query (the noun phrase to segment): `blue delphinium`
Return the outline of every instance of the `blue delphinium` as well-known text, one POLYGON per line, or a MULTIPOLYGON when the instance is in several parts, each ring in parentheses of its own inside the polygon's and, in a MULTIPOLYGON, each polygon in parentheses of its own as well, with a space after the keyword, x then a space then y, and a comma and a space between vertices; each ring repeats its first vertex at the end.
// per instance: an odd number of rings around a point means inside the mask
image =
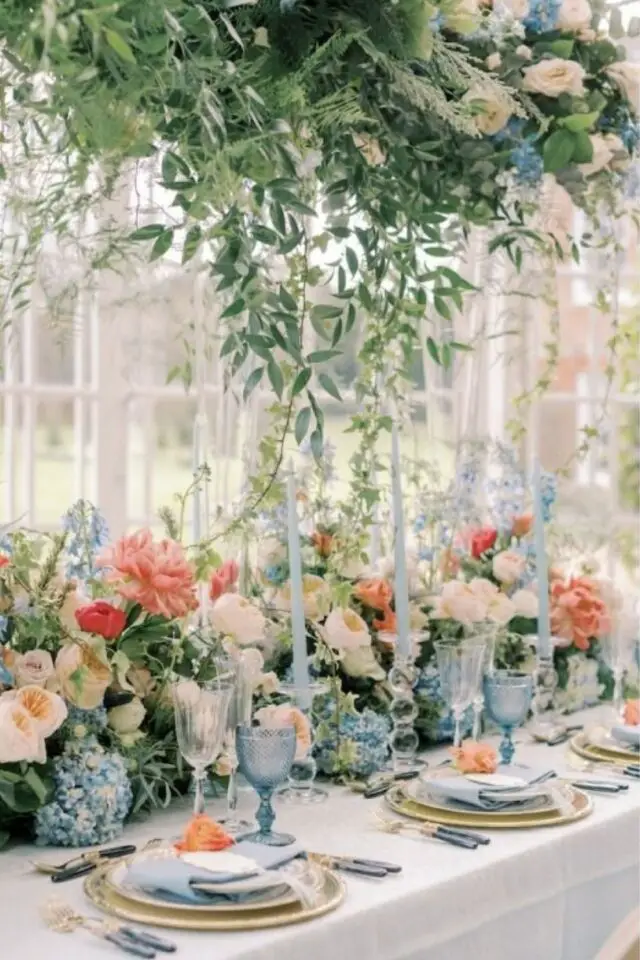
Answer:
POLYGON ((88 732, 93 723, 101 724, 103 717, 96 711, 77 711, 79 717, 73 716, 72 736, 66 743, 62 754, 53 761, 54 799, 36 813, 36 836, 38 844, 74 847, 94 845, 110 841, 120 833, 132 802, 132 792, 124 760, 118 753, 105 751, 94 734, 88 732), (81 713, 86 713, 84 724, 81 713))
POLYGON ((109 535, 106 522, 96 507, 88 501, 80 499, 67 511, 62 520, 63 529, 67 533, 66 550, 67 566, 66 573, 69 578, 86 581, 97 575, 98 571, 95 562, 100 549, 108 543, 109 535))
POLYGON ((540 181, 543 175, 544 167, 542 158, 532 142, 528 138, 519 144, 511 151, 510 159, 515 168, 515 173, 516 179, 519 183, 529 185, 535 185, 540 181))
POLYGON ((543 521, 545 523, 549 523, 552 515, 552 509, 556 499, 557 493, 557 479, 553 473, 542 471, 540 481, 543 521))
POLYGON ((319 772, 331 776, 339 773, 361 778, 368 777, 385 766, 389 752, 390 721, 387 717, 367 708, 360 712, 356 712, 350 697, 344 697, 340 707, 339 736, 336 726, 336 701, 330 694, 314 701, 315 732, 314 737, 314 753, 319 772))
POLYGON ((559 11, 561 4, 561 0, 531 0, 528 13, 523 22, 525 28, 532 33, 540 34, 554 30, 557 24, 559 11))

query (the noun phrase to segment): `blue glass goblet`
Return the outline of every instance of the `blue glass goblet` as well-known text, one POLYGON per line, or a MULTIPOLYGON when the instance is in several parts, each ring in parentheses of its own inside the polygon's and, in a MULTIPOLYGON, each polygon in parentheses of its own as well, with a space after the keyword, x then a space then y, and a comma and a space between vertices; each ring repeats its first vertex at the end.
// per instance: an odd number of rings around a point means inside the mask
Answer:
POLYGON ((293 762, 296 750, 296 735, 293 727, 272 728, 260 727, 251 727, 242 725, 237 728, 236 743, 239 769, 259 795, 260 803, 256 817, 260 830, 247 835, 242 835, 244 839, 272 846, 284 846, 294 842, 295 838, 289 834, 281 834, 273 832, 272 827, 275 817, 271 801, 275 789, 287 779, 293 762))
POLYGON ((529 675, 520 672, 508 670, 497 670, 492 674, 486 676, 484 681, 485 705, 490 718, 502 728, 503 738, 500 744, 500 753, 503 764, 510 764, 516 751, 511 735, 513 730, 523 723, 527 717, 532 699, 533 685, 533 678, 529 675))

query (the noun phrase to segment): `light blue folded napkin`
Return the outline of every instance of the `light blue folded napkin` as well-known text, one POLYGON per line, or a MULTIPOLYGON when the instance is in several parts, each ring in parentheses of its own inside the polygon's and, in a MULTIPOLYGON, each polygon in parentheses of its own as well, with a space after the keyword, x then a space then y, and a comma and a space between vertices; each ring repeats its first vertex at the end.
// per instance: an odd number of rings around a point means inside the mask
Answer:
POLYGON ((526 782, 520 787, 501 788, 484 786, 463 776, 437 777, 425 781, 421 792, 435 799, 449 801, 461 806, 489 810, 502 810, 515 806, 522 807, 540 804, 539 792, 535 787, 535 783, 552 778, 555 774, 550 770, 535 769, 513 764, 498 766, 496 773, 520 778, 526 782))
POLYGON ((127 872, 125 884, 138 889, 154 897, 168 902, 209 905, 232 903, 258 902, 274 898, 286 891, 286 884, 278 884, 271 887, 247 891, 229 891, 211 892, 193 888, 192 883, 200 881, 209 884, 226 884, 255 875, 263 870, 278 869, 303 853, 299 845, 290 845, 286 848, 276 848, 246 841, 241 841, 227 851, 253 860, 257 865, 256 870, 242 875, 214 871, 193 866, 179 858, 142 858, 133 862, 127 872))
POLYGON ((622 725, 614 726, 611 731, 612 736, 620 743, 632 750, 640 750, 640 725, 627 725, 622 725))

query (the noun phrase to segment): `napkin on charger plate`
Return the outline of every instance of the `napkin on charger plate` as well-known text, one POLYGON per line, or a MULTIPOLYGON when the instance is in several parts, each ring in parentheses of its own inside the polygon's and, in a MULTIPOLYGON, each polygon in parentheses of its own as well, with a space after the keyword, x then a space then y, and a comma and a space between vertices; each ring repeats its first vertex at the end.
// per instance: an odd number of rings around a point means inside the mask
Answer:
POLYGON ((138 858, 130 866, 125 877, 125 885, 139 890, 168 903, 199 905, 218 905, 266 901, 281 895, 290 887, 301 899, 305 899, 305 893, 297 879, 281 869, 304 853, 299 845, 290 845, 285 848, 275 848, 242 840, 233 846, 233 851, 226 850, 219 853, 187 854, 183 856, 138 858), (239 874, 236 866, 241 860, 232 861, 236 857, 247 861, 239 874), (207 888, 220 886, 219 890, 196 887, 199 883, 206 884, 207 888), (196 865, 188 861, 192 858, 208 865, 196 865), (255 878, 255 887, 247 883, 250 878, 255 878), (274 873, 272 877, 265 877, 266 871, 274 873))
POLYGON ((504 811, 516 808, 529 809, 562 809, 567 803, 557 786, 552 783, 556 773, 552 770, 540 770, 513 764, 499 766, 495 772, 501 775, 520 778, 525 782, 520 786, 503 787, 480 783, 480 779, 471 779, 464 775, 457 775, 428 778, 420 781, 416 789, 416 796, 428 803, 429 798, 446 801, 452 801, 459 806, 487 811, 504 811))

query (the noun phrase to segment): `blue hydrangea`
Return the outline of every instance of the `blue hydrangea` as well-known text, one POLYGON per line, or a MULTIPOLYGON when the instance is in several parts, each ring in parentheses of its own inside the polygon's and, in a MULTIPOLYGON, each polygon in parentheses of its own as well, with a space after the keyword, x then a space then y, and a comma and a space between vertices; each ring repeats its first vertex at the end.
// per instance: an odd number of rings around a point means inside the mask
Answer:
POLYGON ((529 11, 527 17, 523 21, 525 28, 532 33, 539 34, 553 31, 556 27, 561 4, 561 0, 530 0, 529 11))
POLYGON ((640 123, 629 118, 620 126, 617 132, 629 153, 635 153, 640 142, 640 123))
POLYGON ((106 729, 108 721, 107 711, 103 706, 88 710, 79 708, 69 704, 67 717, 63 729, 70 736, 80 740, 89 735, 96 735, 106 729))
POLYGON ((273 585, 281 585, 288 579, 289 573, 288 563, 273 564, 268 565, 262 570, 262 574, 269 583, 273 585))
POLYGON ((525 123, 524 119, 516 117, 512 117, 502 129, 490 137, 495 143, 501 143, 513 139, 517 140, 521 138, 525 123))
MULTIPOLYGON (((414 688, 414 693, 427 698, 439 706, 439 719, 434 735, 434 742, 443 742, 453 740, 454 732, 454 722, 453 717, 442 695, 439 673, 435 664, 429 664, 421 670, 414 688)), ((473 719, 473 712, 470 707, 466 712, 462 722, 463 735, 468 735, 472 729, 473 719)))
POLYGON ((314 717, 316 724, 314 743, 314 754, 319 772, 329 776, 339 773, 359 778, 366 778, 384 767, 389 755, 389 745, 390 723, 388 718, 367 708, 360 713, 345 706, 340 712, 339 737, 335 722, 336 703, 334 698, 327 696, 314 700, 314 717))
POLYGON ((516 179, 519 183, 529 185, 535 185, 541 180, 544 170, 543 160, 538 151, 530 140, 526 139, 512 150, 510 155, 510 159, 514 166, 516 179))
POLYGON ((429 23, 429 29, 434 33, 440 33, 445 23, 445 19, 444 15, 440 10, 430 18, 429 23))
POLYGON ((66 550, 67 567, 66 571, 68 578, 86 581, 96 576, 99 572, 95 562, 100 549, 108 543, 109 535, 106 522, 96 507, 88 501, 80 499, 69 509, 62 519, 63 530, 67 533, 66 550))
POLYGON ((71 847, 89 846, 108 842, 120 834, 132 802, 132 792, 124 760, 118 753, 105 751, 93 734, 68 740, 61 755, 53 761, 54 799, 36 813, 36 836, 38 844, 71 847))

